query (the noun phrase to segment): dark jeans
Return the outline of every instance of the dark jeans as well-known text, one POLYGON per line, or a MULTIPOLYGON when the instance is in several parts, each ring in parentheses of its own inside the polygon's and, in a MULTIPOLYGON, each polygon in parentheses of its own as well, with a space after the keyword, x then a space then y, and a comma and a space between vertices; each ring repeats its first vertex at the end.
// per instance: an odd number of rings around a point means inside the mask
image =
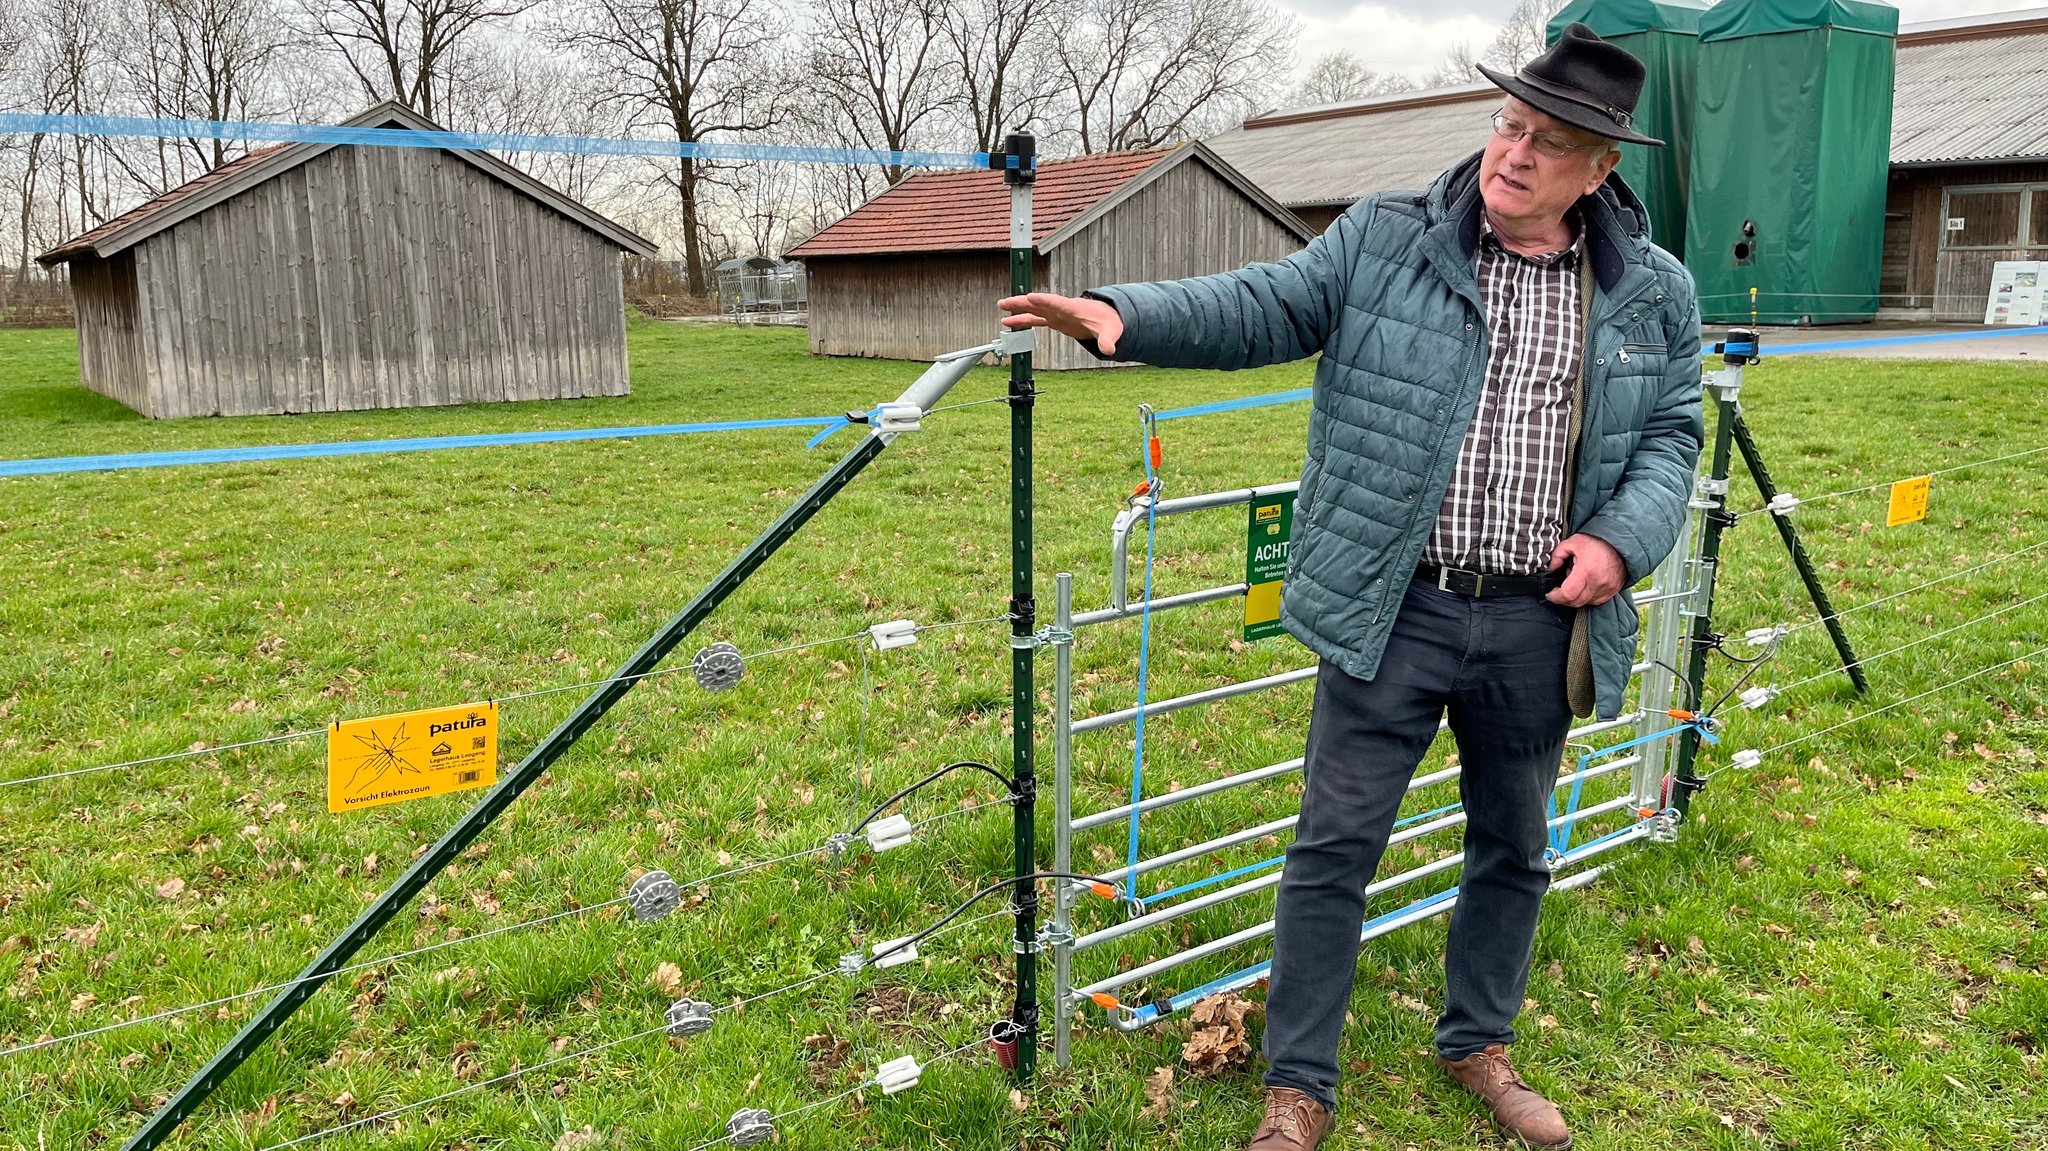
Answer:
POLYGON ((1535 596, 1475 600, 1414 583, 1407 592, 1376 678, 1363 682, 1324 662, 1319 673, 1305 756, 1305 795, 1279 887, 1264 1046, 1268 1085, 1298 1088, 1331 1107, 1339 1075, 1337 1051, 1358 962, 1365 887, 1375 876, 1408 782, 1447 713, 1461 756, 1465 859, 1446 952, 1447 1001, 1434 1035, 1437 1051, 1453 1060, 1516 1037, 1511 1022, 1523 1003, 1540 903, 1548 887, 1546 814, 1571 718, 1564 685, 1571 613, 1535 596))

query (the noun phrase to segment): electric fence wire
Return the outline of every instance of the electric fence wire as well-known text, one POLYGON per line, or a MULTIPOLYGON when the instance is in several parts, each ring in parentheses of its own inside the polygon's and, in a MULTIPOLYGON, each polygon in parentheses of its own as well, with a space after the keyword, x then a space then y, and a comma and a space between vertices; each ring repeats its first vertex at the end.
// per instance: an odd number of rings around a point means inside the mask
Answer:
MULTIPOLYGON (((1149 654, 1154 594, 1154 563, 1156 551, 1157 506, 1161 495, 1159 446, 1152 408, 1141 404, 1141 452, 1146 468, 1146 544, 1134 721, 1130 807, 1127 841, 1127 876, 1135 877, 1138 872, 1148 689, 1149 654)), ((1134 909, 1143 905, 1134 903, 1134 909)))
MULTIPOLYGON (((157 763, 207 756, 264 745, 301 740, 325 734, 329 728, 324 727, 294 731, 247 741, 188 749, 183 751, 87 767, 1 780, 0 789, 157 763)), ((692 670, 687 664, 638 673, 490 697, 489 704, 514 702, 574 691, 586 691, 614 684, 658 678, 692 670)), ((851 634, 760 651, 742 656, 746 662, 869 638, 871 633, 865 630, 851 634)), ((1012 615, 1006 614, 959 621, 943 621, 917 626, 911 630, 915 634, 1011 621, 1012 615)))
MULTIPOLYGON (((2048 645, 2008 660, 1985 667, 1937 686, 1849 718, 1829 726, 1762 749, 1760 755, 1767 756, 1792 748, 1884 713, 1939 693, 1989 674, 2011 667, 2048 653, 2048 645)), ((1703 782, 1730 770, 1737 765, 1731 763, 1697 777, 1703 782)))
MULTIPOLYGON (((2048 547, 2047 539, 2016 550, 1882 597, 1835 611, 1832 618, 1839 618, 1885 604, 1918 592, 2035 552, 2048 547)), ((1823 617, 1786 626, 1785 634, 1789 635, 1824 625, 1830 617, 1823 617)))
MULTIPOLYGON (((630 902, 626 896, 407 950, 351 964, 321 976, 306 976, 221 997, 7 1048, 0 1048, 0 1058, 19 1055, 107 1033, 219 1007, 287 989, 306 982, 329 979, 546 924, 591 913, 630 902)), ((830 852, 834 845, 829 841, 805 849, 739 864, 678 884, 682 889, 697 889, 769 867, 830 852)), ((979 761, 960 761, 946 766, 892 796, 875 809, 848 834, 856 835, 884 810, 956 770, 979 769, 1011 787, 1009 779, 979 761)), ((1014 794, 946 811, 910 825, 915 829, 992 806, 1014 802, 1014 794)))
MULTIPOLYGON (((1889 488, 1909 480, 1942 476, 1976 468, 2034 456, 2048 452, 2048 444, 2044 446, 1940 469, 1912 474, 1899 479, 1807 496, 1798 497, 1800 507, 1835 499, 1889 488)), ((1738 519, 1770 511, 1769 506, 1760 506, 1731 514, 1738 519)))
MULTIPOLYGON (((1937 632, 1925 635, 1887 650, 1872 655, 1859 657, 1858 664, 1863 665, 1899 653, 2012 612, 2048 598, 2048 592, 2043 592, 1937 632)), ((1833 667, 1776 688, 1781 695, 1812 683, 1842 673, 1841 668, 1833 667)))
MULTIPOLYGON (((770 1115, 768 1121, 771 1126, 782 1124, 880 1085, 879 1077, 872 1077, 832 1096, 770 1115)), ((990 1041, 986 1035, 974 1040, 934 1055, 921 1064, 921 1069, 956 1057, 963 1053, 984 1045, 990 1041)), ((710 1148, 731 1142, 735 1136, 728 1134, 696 1145, 688 1151, 706 1151, 710 1148)))
MULTIPOLYGON (((391 1119, 481 1089, 503 1083, 552 1067, 582 1059, 631 1042, 665 1032, 669 1026, 665 1024, 609 1040, 526 1067, 517 1067, 500 1075, 419 1100, 271 1145, 269 1151, 308 1143, 333 1135, 391 1119)), ((716 1008, 714 1014, 740 1010, 745 1006, 813 984, 841 973, 835 969, 716 1008)), ((952 925, 942 924, 920 938, 929 938, 947 930, 956 930, 1010 914, 1006 910, 952 925)), ((838 1096, 801 1107, 774 1118, 783 1119, 839 1099, 876 1084, 871 1079, 838 1096)), ((986 1041, 985 1037, 934 1058, 926 1064, 950 1057, 986 1041)), ((702 1145, 707 1147, 726 1140, 721 1139, 702 1145)))

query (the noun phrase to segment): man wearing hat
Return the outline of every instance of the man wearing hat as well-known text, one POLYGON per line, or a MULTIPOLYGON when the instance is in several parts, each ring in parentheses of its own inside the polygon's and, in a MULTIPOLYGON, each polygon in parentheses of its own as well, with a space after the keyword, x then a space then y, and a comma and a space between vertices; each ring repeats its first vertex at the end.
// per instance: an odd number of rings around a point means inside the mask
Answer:
POLYGON ((1482 1099, 1504 1132, 1530 1147, 1569 1148, 1572 1136, 1559 1110, 1520 1079, 1506 1055, 1526 987, 1540 903, 1550 883, 1546 817, 1572 715, 1619 715, 1635 652, 1636 613, 1624 590, 1644 578, 1678 541, 1702 436, 1698 307, 1682 264, 1650 243, 1643 206, 1613 172, 1620 142, 1660 145, 1629 127, 1646 71, 1634 57, 1573 23, 1554 46, 1512 75, 1484 71, 1506 94, 1485 149, 1442 174, 1428 190, 1379 193, 1356 204, 1304 250, 1280 262, 1186 281, 1112 286, 1072 298, 1040 293, 1001 301, 1007 326, 1051 326, 1109 359, 1231 370, 1320 355, 1282 613, 1289 630, 1322 658, 1305 754, 1305 796, 1279 889, 1265 1038, 1267 1105, 1252 1151, 1304 1151, 1319 1144, 1332 1123, 1340 1040, 1355 974, 1366 897, 1407 783, 1446 713, 1461 755, 1465 861, 1446 948, 1446 1001, 1434 1034, 1438 1064, 1482 1099))

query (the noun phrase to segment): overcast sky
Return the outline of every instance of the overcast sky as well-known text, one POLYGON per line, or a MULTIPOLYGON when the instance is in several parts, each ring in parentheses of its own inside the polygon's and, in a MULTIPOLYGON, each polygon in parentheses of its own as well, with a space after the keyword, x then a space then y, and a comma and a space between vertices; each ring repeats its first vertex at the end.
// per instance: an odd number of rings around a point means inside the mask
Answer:
MULTIPOLYGON (((1431 71, 1457 42, 1464 41, 1476 53, 1485 48, 1517 0, 1278 0, 1279 6, 1296 14, 1303 26, 1301 54, 1304 62, 1321 52, 1341 48, 1353 52, 1375 70, 1401 72, 1419 77, 1431 71)), ((2030 8, 2040 3, 2009 0, 1897 0, 1903 23, 2030 8)))

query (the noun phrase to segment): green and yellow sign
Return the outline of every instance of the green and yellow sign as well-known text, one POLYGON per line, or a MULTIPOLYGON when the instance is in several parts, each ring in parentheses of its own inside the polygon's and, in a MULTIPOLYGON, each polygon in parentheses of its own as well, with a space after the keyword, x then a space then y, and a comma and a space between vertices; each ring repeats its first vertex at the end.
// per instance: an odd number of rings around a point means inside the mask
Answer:
POLYGON ((1246 641, 1255 641, 1284 633, 1280 618, 1281 592, 1291 546, 1291 532, 1296 493, 1288 492, 1254 498, 1248 509, 1245 578, 1247 585, 1243 637, 1246 641))

